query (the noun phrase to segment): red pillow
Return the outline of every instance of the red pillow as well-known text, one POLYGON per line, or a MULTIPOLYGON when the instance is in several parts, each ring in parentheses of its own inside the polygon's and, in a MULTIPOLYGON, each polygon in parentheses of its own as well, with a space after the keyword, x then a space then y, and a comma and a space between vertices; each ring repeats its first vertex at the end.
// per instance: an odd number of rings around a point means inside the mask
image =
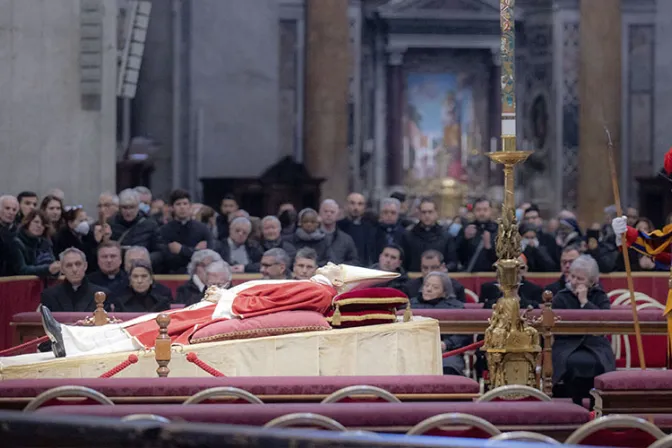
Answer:
POLYGON ((392 323, 397 322, 396 309, 390 309, 386 310, 382 309, 360 310, 348 311, 341 311, 338 317, 334 318, 335 309, 331 309, 327 314, 326 320, 334 327, 342 328, 346 328, 373 325, 392 323))
POLYGON ((221 320, 205 326, 197 330, 192 336, 190 342, 192 344, 240 339, 246 339, 305 332, 330 330, 331 328, 324 316, 317 312, 296 310, 298 311, 285 311, 244 319, 221 320))
POLYGON ((341 312, 347 311, 368 310, 387 310, 399 307, 405 305, 409 302, 408 297, 402 292, 394 288, 382 287, 376 287, 350 291, 337 295, 332 302, 333 308, 339 308, 341 312))

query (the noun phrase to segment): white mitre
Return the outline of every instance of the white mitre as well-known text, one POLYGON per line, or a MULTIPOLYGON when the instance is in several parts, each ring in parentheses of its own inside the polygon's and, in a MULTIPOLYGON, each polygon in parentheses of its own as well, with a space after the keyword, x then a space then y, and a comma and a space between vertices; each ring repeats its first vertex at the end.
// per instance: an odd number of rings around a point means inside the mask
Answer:
POLYGON ((387 282, 400 276, 398 272, 390 272, 342 264, 338 265, 329 263, 323 267, 317 269, 316 274, 313 279, 319 281, 320 277, 324 278, 341 293, 356 289, 360 289, 387 282))

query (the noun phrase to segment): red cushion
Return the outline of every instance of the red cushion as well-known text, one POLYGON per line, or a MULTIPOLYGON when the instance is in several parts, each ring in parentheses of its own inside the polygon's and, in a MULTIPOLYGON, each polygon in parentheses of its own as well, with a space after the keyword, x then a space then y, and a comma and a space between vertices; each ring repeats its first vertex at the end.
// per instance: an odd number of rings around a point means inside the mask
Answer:
POLYGON ((469 414, 483 418, 496 426, 501 426, 568 425, 577 427, 589 421, 589 411, 579 406, 567 403, 540 402, 496 403, 453 402, 430 402, 376 403, 344 403, 330 404, 310 403, 252 404, 243 406, 235 404, 169 405, 72 406, 40 408, 37 412, 42 413, 68 415, 85 415, 111 417, 121 417, 131 414, 151 414, 160 415, 170 419, 182 419, 187 421, 207 423, 217 423, 260 426, 279 416, 295 413, 315 413, 332 418, 347 427, 387 427, 412 426, 428 418, 439 414, 456 412, 469 414))
POLYGON ((650 390, 664 391, 672 391, 672 371, 668 370, 626 370, 622 371, 615 371, 603 374, 595 378, 594 387, 599 390, 606 391, 650 390))
POLYGON ((375 309, 388 310, 408 303, 408 297, 403 293, 396 289, 384 287, 377 287, 350 291, 337 295, 333 300, 333 305, 338 307, 342 311, 369 310, 377 310, 375 309))
POLYGON ((270 395, 282 396, 289 395, 321 395, 325 396, 345 387, 357 385, 368 385, 378 387, 395 394, 479 394, 479 384, 474 380, 460 376, 426 375, 393 375, 389 376, 323 376, 295 377, 291 376, 267 377, 235 377, 217 378, 213 377, 125 378, 61 378, 0 381, 0 397, 7 398, 13 397, 17 398, 34 397, 45 391, 55 387, 67 385, 88 387, 96 390, 109 397, 133 397, 190 396, 204 389, 220 386, 230 386, 240 388, 259 396, 270 395))
POLYGON ((345 328, 357 327, 382 324, 394 323, 397 319, 396 314, 396 309, 377 309, 361 309, 349 311, 338 310, 340 317, 333 317, 337 312, 332 309, 326 314, 326 318, 332 327, 345 328))
POLYGON ((318 312, 297 310, 295 311, 285 311, 244 319, 235 319, 218 321, 198 329, 191 338, 191 344, 219 341, 254 338, 304 332, 331 330, 330 326, 324 317, 318 312))

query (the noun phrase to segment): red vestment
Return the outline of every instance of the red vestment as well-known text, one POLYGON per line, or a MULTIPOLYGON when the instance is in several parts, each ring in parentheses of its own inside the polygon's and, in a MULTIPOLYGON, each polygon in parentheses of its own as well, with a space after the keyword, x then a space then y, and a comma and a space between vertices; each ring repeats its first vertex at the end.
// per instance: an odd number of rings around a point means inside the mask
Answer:
MULTIPOLYGON (((289 310, 303 310, 314 311, 324 314, 331 305, 333 298, 337 293, 336 289, 330 286, 310 281, 288 281, 254 285, 237 292, 232 305, 232 313, 241 318, 249 318, 289 310)), ((212 318, 216 303, 211 305, 193 309, 174 310, 167 312, 171 319, 168 329, 168 333, 173 343, 186 345, 195 331, 209 325, 227 318, 212 318)), ((131 325, 125 328, 128 333, 147 348, 153 347, 159 330, 157 323, 153 319, 131 325)))

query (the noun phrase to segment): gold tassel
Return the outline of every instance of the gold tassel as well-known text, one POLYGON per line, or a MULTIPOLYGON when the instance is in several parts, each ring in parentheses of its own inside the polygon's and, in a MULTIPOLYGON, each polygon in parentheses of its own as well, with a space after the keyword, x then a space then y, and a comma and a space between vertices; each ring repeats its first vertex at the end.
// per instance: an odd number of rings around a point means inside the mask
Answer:
POLYGON ((332 326, 340 326, 341 324, 341 315, 340 308, 338 304, 335 304, 336 308, 334 313, 332 317, 332 326))
POLYGON ((410 302, 411 301, 407 302, 407 306, 404 312, 403 320, 404 322, 408 322, 412 320, 412 314, 410 302))

